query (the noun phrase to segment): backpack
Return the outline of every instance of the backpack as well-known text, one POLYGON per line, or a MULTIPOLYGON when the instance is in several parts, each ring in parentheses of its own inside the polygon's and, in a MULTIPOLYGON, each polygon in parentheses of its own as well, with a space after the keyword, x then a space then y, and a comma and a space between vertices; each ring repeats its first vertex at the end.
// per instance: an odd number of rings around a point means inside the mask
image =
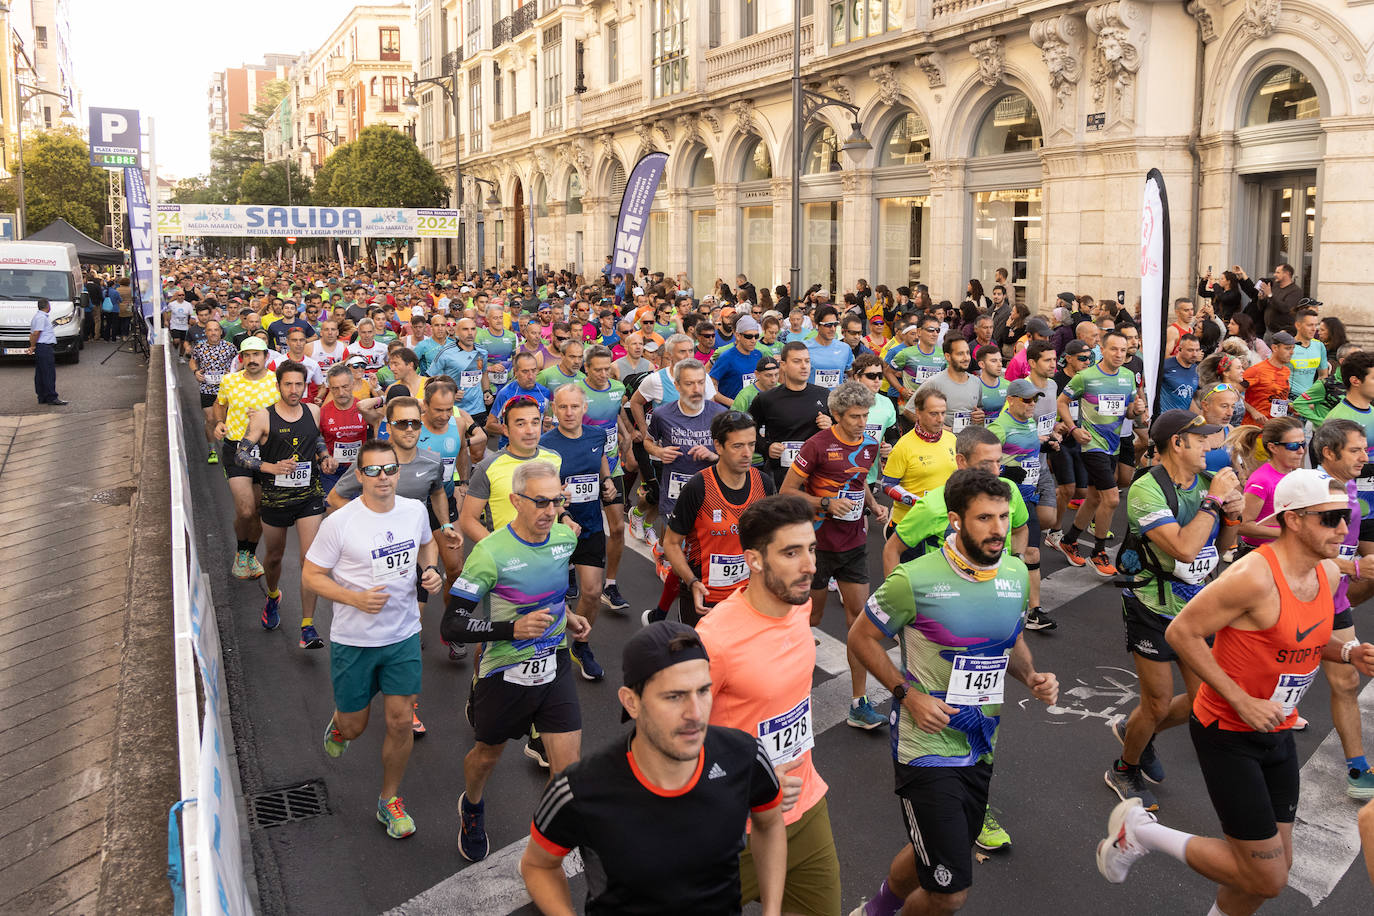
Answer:
MULTIPOLYGON (((1149 580, 1142 578, 1142 573, 1149 573, 1158 589, 1158 601, 1163 606, 1166 601, 1166 588, 1172 583, 1186 584, 1172 575, 1172 560, 1166 571, 1147 536, 1132 530, 1128 523, 1125 536, 1116 556, 1115 563, 1118 572, 1127 576, 1113 581, 1117 587, 1134 589, 1147 584, 1149 580)), ((1161 464, 1137 470, 1131 485, 1146 474, 1152 475, 1162 492, 1172 514, 1177 518, 1178 508, 1177 490, 1166 469, 1161 464)))
POLYGON ((101 305, 101 311, 105 314, 112 314, 118 312, 118 307, 108 295, 105 296, 101 305))

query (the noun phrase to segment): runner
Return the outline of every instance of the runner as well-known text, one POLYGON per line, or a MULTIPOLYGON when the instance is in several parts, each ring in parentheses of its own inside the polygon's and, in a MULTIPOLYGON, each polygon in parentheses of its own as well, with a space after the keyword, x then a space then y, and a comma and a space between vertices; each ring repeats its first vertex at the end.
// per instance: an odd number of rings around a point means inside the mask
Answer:
MULTIPOLYGON (((278 367, 275 374, 280 400, 263 411, 254 411, 237 447, 236 464, 257 472, 261 490, 260 513, 264 544, 267 597, 260 619, 263 630, 275 630, 279 625, 281 567, 289 527, 296 528, 299 556, 306 557, 326 511, 319 472, 336 470, 336 464, 319 432, 319 407, 303 402, 309 370, 291 360, 278 367)), ((304 649, 320 649, 324 645, 313 624, 316 596, 301 580, 302 619, 299 646, 304 649)))
POLYGON ((1342 644, 1331 638, 1333 615, 1332 583, 1340 576, 1334 559, 1348 529, 1349 507, 1345 487, 1318 470, 1298 469, 1279 482, 1274 501, 1274 519, 1282 530, 1277 539, 1239 560, 1180 611, 1166 632, 1171 647, 1205 682, 1193 702, 1189 728, 1209 795, 1226 838, 1199 837, 1163 826, 1134 797, 1119 803, 1110 816, 1107 837, 1098 844, 1097 868, 1110 883, 1123 883, 1133 863, 1149 852, 1164 852, 1220 886, 1212 913, 1246 916, 1285 889, 1292 856, 1292 831, 1299 800, 1299 762, 1291 728, 1298 715, 1297 706, 1323 660, 1353 664, 1362 675, 1374 675, 1374 645, 1352 641, 1342 644))
MULTIPOLYGON (((482 521, 483 510, 489 510, 491 530, 500 530, 512 521, 515 511, 510 499, 514 471, 522 464, 536 458, 550 463, 556 470, 562 461, 557 452, 539 447, 543 421, 540 403, 532 397, 520 395, 505 401, 502 415, 491 419, 510 433, 509 441, 504 441, 500 449, 487 457, 474 468, 459 514, 459 527, 465 539, 474 544, 488 536, 490 532, 482 521)), ((524 371, 526 366, 522 365, 517 373, 524 371)))
POLYGON ((847 374, 854 358, 853 351, 841 341, 836 339, 839 325, 839 311, 834 305, 826 304, 817 308, 814 316, 816 336, 804 343, 810 355, 810 368, 809 383, 831 391, 839 385, 847 374))
POLYGON ((894 371, 889 380, 898 393, 899 403, 907 403, 920 386, 946 368, 946 361, 940 342, 940 321, 933 316, 925 316, 910 324, 901 337, 903 345, 889 350, 888 363, 894 371))
POLYGON ((718 389, 714 399, 729 408, 741 391, 754 382, 761 355, 756 347, 761 333, 761 325, 750 316, 743 316, 737 323, 734 342, 718 350, 712 359, 709 374, 715 381, 718 389))
POLYGON ((369 427, 374 428, 385 418, 379 409, 383 404, 383 398, 356 399, 353 392, 353 372, 347 365, 337 364, 329 369, 326 378, 329 395, 320 407, 319 424, 326 448, 336 465, 333 473, 321 472, 321 481, 326 497, 342 476, 355 461, 358 449, 368 436, 369 427))
POLYGON ((694 626, 750 576, 739 537, 739 519, 746 508, 774 492, 771 480, 752 466, 756 433, 752 417, 734 410, 718 414, 710 423, 710 432, 719 461, 702 469, 684 484, 668 521, 663 546, 664 555, 685 587, 678 596, 681 621, 694 626))
POLYGON ((371 318, 364 318, 356 323, 356 339, 348 344, 347 351, 349 357, 362 357, 365 361, 365 370, 373 375, 386 364, 387 349, 385 344, 376 340, 376 325, 371 318))
POLYGON ((235 347, 223 338, 223 329, 218 321, 209 318, 204 325, 205 338, 195 346, 191 353, 190 366, 199 385, 200 401, 204 417, 204 431, 207 443, 207 464, 219 464, 219 459, 216 447, 215 428, 217 421, 216 404, 220 385, 236 355, 235 347))
MULTIPOLYGON (((1345 397, 1328 412, 1326 420, 1345 419, 1358 424, 1364 431, 1368 448, 1374 449, 1374 352, 1357 351, 1347 356, 1341 364, 1341 374, 1346 387, 1345 397)), ((1359 528, 1359 540, 1362 544, 1362 550, 1374 551, 1374 461, 1367 463, 1356 481, 1357 497, 1360 503, 1361 517, 1359 528)))
POLYGON ((915 412, 915 426, 897 441, 885 463, 881 482, 884 492, 893 499, 891 522, 893 528, 900 524, 912 505, 926 493, 947 479, 957 468, 955 457, 955 435, 944 426, 946 399, 938 389, 922 387, 913 394, 909 407, 915 412))
POLYGON ((561 773, 580 756, 581 716, 564 633, 585 641, 592 626, 581 616, 567 611, 564 599, 576 538, 571 529, 555 522, 568 502, 555 464, 529 459, 512 470, 507 498, 510 521, 476 544, 449 595, 440 633, 449 641, 482 643, 465 714, 474 731, 475 744, 464 758, 464 790, 458 802, 462 822, 458 850, 468 861, 481 861, 490 851, 484 818, 484 789, 508 739, 523 737, 535 726, 543 739, 552 773, 561 773), (481 603, 481 617, 472 616, 481 603))
POLYGON ((1244 501, 1235 472, 1229 466, 1212 475, 1205 470, 1208 439, 1221 430, 1185 410, 1168 410, 1157 417, 1149 432, 1160 461, 1131 484, 1127 499, 1128 538, 1121 551, 1122 575, 1134 577, 1121 593, 1126 649, 1131 654, 1139 681, 1141 701, 1124 720, 1109 722, 1113 734, 1122 744, 1122 754, 1104 774, 1105 782, 1122 800, 1136 796, 1147 810, 1157 810, 1157 799, 1144 782, 1161 783, 1165 772, 1154 747, 1154 735, 1187 721, 1190 706, 1200 684, 1197 674, 1171 648, 1164 631, 1186 603, 1201 591, 1218 566, 1220 556, 1234 544, 1244 501), (1176 662, 1186 690, 1175 696, 1172 663, 1176 662))
POLYGON ((832 420, 826 412, 827 389, 808 381, 811 376, 811 352, 806 343, 794 339, 783 346, 780 371, 781 384, 761 394, 750 404, 749 411, 758 427, 759 452, 764 456, 764 469, 780 488, 803 443, 832 424, 832 420))
POLYGON ((1003 357, 1000 349, 992 345, 985 345, 978 348, 974 356, 978 369, 978 376, 981 384, 978 408, 982 413, 982 425, 989 425, 998 417, 1008 396, 1008 381, 1003 374, 1003 357))
POLYGON ((849 645, 867 669, 891 691, 900 710, 891 719, 895 781, 911 843, 897 854, 877 895, 860 910, 869 916, 899 912, 952 914, 962 907, 973 879, 973 847, 986 813, 997 733, 1008 674, 1026 684, 1035 698, 1051 706, 1057 699, 1059 685, 1053 673, 1037 672, 1021 631, 1027 607, 1027 574, 1023 562, 1004 553, 1009 525, 1011 486, 986 471, 970 469, 953 473, 945 487, 945 499, 956 528, 939 549, 898 567, 875 593, 849 632, 849 645), (887 657, 886 642, 896 639, 901 649, 901 671, 887 657))
POLYGON ((261 493, 254 470, 237 463, 238 444, 247 428, 249 411, 265 409, 280 398, 276 378, 265 370, 267 343, 255 336, 248 336, 241 345, 238 358, 244 368, 223 377, 217 396, 214 437, 221 442, 220 461, 234 501, 235 514, 236 556, 230 572, 235 578, 250 579, 261 577, 265 571, 255 555, 262 530, 257 508, 261 493))
POLYGON ((395 494, 399 467, 392 444, 371 439, 359 449, 362 497, 325 519, 302 565, 302 585, 334 604, 330 632, 330 666, 335 708, 323 741, 327 755, 337 759, 368 725, 371 700, 379 692, 383 694, 386 732, 382 747, 383 775, 376 816, 393 839, 408 836, 416 829, 397 792, 415 739, 409 721, 421 689, 420 620, 415 594, 417 568, 421 587, 438 588, 441 579, 423 505, 395 494))
MULTIPOLYGON (((811 626, 820 626, 827 601, 829 581, 836 580, 848 627, 853 625, 868 598, 867 525, 864 517, 866 509, 880 528, 886 523, 887 512, 866 485, 867 476, 879 453, 878 442, 865 434, 875 395, 861 383, 848 380, 829 393, 828 408, 835 424, 805 441, 780 491, 804 497, 815 513, 816 569, 812 582, 811 626)), ((885 718, 874 709, 866 696, 866 672, 857 657, 850 651, 851 702, 846 722, 850 726, 870 731, 883 723, 885 718)))
MULTIPOLYGON (((1060 439, 1059 454, 1051 456, 1051 468, 1057 484, 1054 517, 1049 529, 1045 531, 1043 542, 1046 547, 1057 549, 1063 534, 1061 530, 1065 516, 1071 509, 1076 511, 1087 495, 1088 476, 1086 467, 1083 462, 1081 446, 1072 433, 1080 415, 1079 402, 1070 402, 1070 423, 1060 422, 1057 395, 1054 404, 1055 430, 1060 439)), ((1062 393, 1072 378, 1090 366, 1092 359, 1091 351, 1083 341, 1073 340, 1065 346, 1063 366, 1053 373, 1051 380, 1057 392, 1062 393)), ((1047 344, 1047 350, 1052 359, 1055 351, 1047 344)))
MULTIPOLYGON (((445 573, 445 591, 461 571, 463 562, 461 533, 454 528, 459 514, 458 504, 460 500, 455 486, 470 477, 470 448, 465 445, 475 438, 485 441, 485 433, 476 427, 472 418, 464 409, 454 407, 457 389, 451 378, 442 375, 431 379, 425 388, 422 415, 423 425, 416 447, 430 450, 440 457, 448 512, 446 517, 440 517, 435 536, 445 573)), ((450 658, 456 660, 463 655, 462 648, 450 646, 450 658)), ((422 607, 428 596, 421 594, 422 607)))
POLYGON ((601 602, 612 610, 622 613, 629 610, 629 604, 619 592, 616 581, 624 548, 626 523, 624 511, 627 491, 624 466, 622 462, 622 445, 631 441, 629 424, 623 409, 626 401, 625 386, 618 378, 613 377, 613 355, 610 349, 602 345, 594 345, 586 349, 584 362, 586 375, 579 383, 588 403, 583 423, 604 430, 607 438, 606 455, 615 495, 602 497, 606 534, 605 563, 605 583, 601 591, 601 602))
POLYGON ((761 353, 754 367, 753 377, 749 383, 743 387, 731 403, 731 409, 748 412, 754 400, 762 393, 776 387, 779 383, 780 364, 776 358, 766 353, 761 353))
MULTIPOLYGON (((716 606, 696 627, 710 659, 712 702, 710 721, 715 726, 739 728, 759 737, 787 795, 796 792, 796 803, 783 805, 783 821, 787 828, 787 874, 781 907, 785 913, 836 914, 840 912, 840 873, 826 797, 827 785, 816 770, 812 752, 815 742, 811 694, 815 655, 808 604, 815 564, 811 550, 816 538, 811 506, 800 499, 783 496, 756 500, 738 517, 738 537, 746 567, 747 583, 716 606)), ((739 857, 743 904, 761 898, 751 842, 739 857)), ((756 471, 748 472, 761 482, 765 479, 756 471)))
MULTIPOLYGON (((485 326, 478 330, 474 345, 486 351, 488 359, 486 366, 487 390, 484 396, 484 402, 489 410, 496 393, 510 380, 512 359, 519 346, 519 336, 506 327, 504 307, 498 304, 489 304, 485 310, 485 326)), ((485 408, 481 426, 485 426, 485 408)))
POLYGON ((525 397, 534 401, 539 408, 541 415, 550 403, 551 393, 544 386, 537 383, 538 364, 534 356, 526 352, 519 352, 513 359, 512 380, 496 392, 491 403, 486 426, 488 437, 497 439, 497 448, 505 448, 508 440, 502 419, 507 403, 515 397, 525 397))
POLYGON ((745 822, 752 822, 751 850, 758 865, 759 894, 764 914, 780 914, 787 869, 786 829, 781 814, 787 803, 769 759, 754 734, 707 724, 712 710, 710 661, 696 633, 679 622, 662 622, 635 633, 623 650, 622 718, 634 718, 636 727, 629 736, 573 765, 549 784, 537 808, 520 868, 535 906, 543 913, 573 913, 563 859, 577 847, 597 864, 601 880, 588 889, 587 912, 739 913, 741 854, 746 845, 745 822), (657 868, 665 849, 672 850, 672 868, 657 868))
POLYGON ((308 354, 326 374, 335 364, 343 362, 348 356, 347 345, 339 339, 339 327, 337 322, 331 318, 326 318, 319 323, 319 338, 310 344, 308 354))
POLYGON ((465 315, 456 320, 456 336, 438 348, 431 362, 432 375, 446 374, 457 384, 460 395, 458 406, 474 419, 482 417, 486 410, 484 394, 486 386, 487 352, 475 345, 477 330, 476 323, 471 317, 465 315))
POLYGON ((1030 606, 1025 625, 1028 630, 1054 630, 1058 624, 1041 606, 1040 586, 1041 582, 1040 565, 1041 528, 1038 502, 1042 492, 1040 476, 1049 472, 1043 468, 1042 445, 1047 436, 1042 436, 1034 413, 1045 392, 1035 386, 1030 378, 1023 378, 1009 384, 1003 383, 1004 401, 1001 410, 992 420, 988 428, 1002 444, 1001 475, 1014 476, 1013 467, 1019 473, 1020 479, 1013 479, 1027 507, 1027 541, 1021 556, 1028 569, 1030 606))
POLYGON ((538 377, 539 384, 548 389, 551 395, 562 385, 578 383, 585 377, 581 370, 584 352, 584 343, 579 339, 569 339, 560 344, 558 361, 542 370, 538 377))
POLYGON ((307 332, 299 327, 292 327, 285 336, 286 343, 285 360, 289 360, 303 366, 307 372, 307 387, 304 400, 319 404, 325 397, 326 378, 318 363, 306 354, 307 332))
MULTIPOLYGON (((959 336, 948 336, 944 342, 945 368, 923 382, 918 390, 936 389, 945 397, 944 425, 956 434, 972 422, 982 426, 983 412, 979 406, 982 384, 975 373, 970 373, 971 352, 968 342, 959 336)), ((903 411, 906 420, 914 422, 914 410, 912 402, 908 401, 903 411)))
POLYGON ((852 367, 852 378, 861 382, 875 394, 874 406, 870 411, 865 430, 867 436, 879 443, 879 455, 870 469, 867 479, 868 487, 877 494, 882 467, 892 451, 897 435, 895 409, 890 399, 880 393, 884 379, 881 358, 874 354, 862 354, 856 358, 852 367))

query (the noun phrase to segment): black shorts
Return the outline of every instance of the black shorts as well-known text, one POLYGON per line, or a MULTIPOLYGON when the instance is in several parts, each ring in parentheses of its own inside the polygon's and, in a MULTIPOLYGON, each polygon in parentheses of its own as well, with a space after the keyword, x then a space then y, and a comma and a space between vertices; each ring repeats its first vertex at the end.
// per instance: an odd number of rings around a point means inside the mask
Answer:
POLYGON ((264 501, 259 510, 260 520, 263 525, 279 528, 288 528, 293 526, 298 519, 324 515, 326 509, 323 497, 318 495, 302 500, 270 507, 264 501))
POLYGON ((1129 435, 1123 435, 1120 440, 1120 446, 1117 455, 1117 464, 1134 467, 1136 462, 1136 454, 1134 434, 1129 435))
POLYGON ((866 544, 849 550, 836 552, 832 551, 817 550, 815 555, 816 569, 812 581, 812 591, 827 590, 829 580, 833 578, 838 582, 867 584, 869 580, 866 544))
POLYGON ((625 478, 623 474, 618 474, 610 478, 616 490, 616 494, 608 500, 603 494, 602 499, 602 505, 606 507, 625 504, 625 478))
POLYGON ((604 569, 606 564, 606 539, 604 531, 589 532, 584 529, 580 535, 573 553, 570 559, 570 566, 586 566, 604 569))
POLYGON ((226 478, 250 478, 254 484, 259 483, 255 471, 237 464, 236 453, 239 441, 226 438, 220 444, 220 465, 226 478))
POLYGON ((968 889, 973 884, 973 845, 983 826, 993 765, 981 762, 969 766, 949 767, 915 767, 894 762, 899 798, 910 841, 914 849, 919 883, 928 893, 951 894, 968 889))
POLYGON ((1026 524, 1028 536, 1027 547, 1040 548, 1042 541, 1042 531, 1038 515, 1038 503, 1029 500, 1025 500, 1026 507, 1028 512, 1028 519, 1026 524))
MULTIPOLYGON (((694 628, 704 616, 697 613, 692 588, 680 587, 678 591, 678 602, 680 619, 684 623, 694 628)), ((707 603, 705 607, 707 611, 711 610, 715 605, 707 603)))
POLYGON ((1082 462, 1086 470, 1088 486, 1102 492, 1116 489, 1118 485, 1116 474, 1116 457, 1100 451, 1083 451, 1082 456, 1082 462))
POLYGON ((1087 470, 1083 463, 1081 449, 1078 443, 1065 441, 1058 450, 1047 450, 1050 457, 1050 471, 1060 486, 1072 486, 1076 488, 1085 488, 1088 484, 1087 470))
MULTIPOLYGON (((1155 613, 1134 596, 1122 593, 1122 611, 1125 628, 1126 651, 1151 661, 1166 662, 1176 662, 1179 658, 1165 638, 1165 631, 1172 618, 1167 618, 1155 613)), ((1158 588, 1153 580, 1143 588, 1158 588)))
POLYGON ((1348 607, 1340 611, 1336 612, 1333 618, 1333 630, 1349 629, 1354 627, 1354 620, 1351 608, 1348 607))
POLYGON ((199 395, 200 401, 200 405, 202 409, 208 409, 214 406, 217 401, 217 393, 207 394, 201 391, 199 395))
POLYGON ((1208 792, 1226 836, 1243 841, 1262 841, 1276 836, 1278 823, 1294 823, 1299 798, 1300 766, 1291 729, 1270 733, 1225 731, 1215 724, 1206 728, 1195 716, 1190 716, 1189 730, 1208 792))
POLYGON ((169 329, 169 333, 172 340, 179 343, 185 341, 187 337, 187 332, 184 330, 169 329))
POLYGON ((558 673, 551 683, 533 688, 507 682, 500 672, 476 679, 467 704, 467 717, 474 730, 476 741, 497 746, 507 740, 521 738, 528 734, 532 725, 541 733, 563 733, 581 730, 580 710, 570 656, 567 648, 556 651, 558 673))

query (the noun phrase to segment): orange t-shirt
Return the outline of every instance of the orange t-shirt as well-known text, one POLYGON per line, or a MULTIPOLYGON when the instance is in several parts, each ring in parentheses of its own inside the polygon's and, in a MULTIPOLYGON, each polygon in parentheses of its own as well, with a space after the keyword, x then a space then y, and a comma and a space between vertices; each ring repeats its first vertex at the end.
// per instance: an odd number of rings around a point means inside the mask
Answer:
POLYGON ((760 738, 776 767, 800 756, 802 764, 788 774, 802 778, 802 790, 797 804, 783 815, 785 825, 794 823, 823 797, 828 787, 814 767, 810 748, 815 739, 811 694, 816 645, 809 624, 810 602, 793 608, 785 617, 775 618, 760 613, 748 603, 743 586, 711 610, 697 625, 697 633, 710 654, 713 700, 710 724, 741 729, 760 738))
POLYGON ((1264 417, 1265 421, 1258 420, 1247 411, 1243 423, 1254 426, 1262 426, 1269 418, 1287 416, 1290 396, 1289 385, 1290 370, 1288 366, 1276 367, 1267 359, 1245 370, 1244 377, 1246 384, 1245 401, 1264 417))

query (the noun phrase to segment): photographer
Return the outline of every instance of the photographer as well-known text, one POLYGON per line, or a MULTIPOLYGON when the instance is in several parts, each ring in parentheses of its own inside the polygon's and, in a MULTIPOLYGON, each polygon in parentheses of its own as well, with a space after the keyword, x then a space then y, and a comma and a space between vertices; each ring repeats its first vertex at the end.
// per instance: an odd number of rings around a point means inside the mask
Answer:
POLYGON ((1295 314, 1305 294, 1301 287, 1294 281, 1294 269, 1290 264, 1284 263, 1276 267, 1272 277, 1263 278, 1258 285, 1259 303, 1263 310, 1265 333, 1272 334, 1282 330, 1295 333, 1295 314))

